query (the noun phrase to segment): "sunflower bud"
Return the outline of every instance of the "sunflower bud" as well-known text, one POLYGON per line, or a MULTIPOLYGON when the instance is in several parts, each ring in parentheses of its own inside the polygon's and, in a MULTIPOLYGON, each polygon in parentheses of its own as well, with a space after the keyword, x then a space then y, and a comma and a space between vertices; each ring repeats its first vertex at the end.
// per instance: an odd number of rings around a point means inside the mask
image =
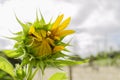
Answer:
MULTIPOLYGON (((37 20, 40 18, 37 17, 36 21, 30 25, 28 27, 27 23, 26 25, 22 25, 25 32, 26 33, 22 32, 25 33, 21 35, 25 37, 25 38, 18 41, 19 44, 19 42, 23 42, 22 45, 24 46, 21 46, 21 50, 25 50, 27 54, 30 54, 36 57, 43 56, 41 57, 46 56, 53 54, 54 52, 54 54, 61 51, 65 49, 65 45, 64 47, 63 44, 59 44, 62 43, 62 39, 66 36, 75 32, 72 30, 64 30, 68 25, 70 22, 70 17, 63 21, 62 20, 64 16, 63 14, 61 15, 59 15, 55 21, 56 22, 51 23, 50 21, 49 24, 46 24, 46 23, 43 18, 43 16, 41 20, 37 20)), ((19 20, 20 24, 22 23, 19 20)))

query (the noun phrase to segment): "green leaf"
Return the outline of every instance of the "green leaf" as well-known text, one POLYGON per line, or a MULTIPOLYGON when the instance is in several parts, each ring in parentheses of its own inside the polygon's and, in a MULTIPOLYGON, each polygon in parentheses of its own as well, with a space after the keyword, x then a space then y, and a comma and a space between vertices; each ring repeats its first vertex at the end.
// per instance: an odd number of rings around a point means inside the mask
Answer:
POLYGON ((3 50, 4 54, 9 57, 12 58, 16 58, 22 55, 22 53, 18 52, 17 52, 14 50, 3 50))
POLYGON ((67 73, 62 72, 58 72, 54 74, 48 79, 51 80, 68 80, 66 74, 67 73))
POLYGON ((11 75, 13 78, 15 76, 14 71, 13 65, 6 59, 5 58, 0 56, 0 69, 11 75))
POLYGON ((0 70, 0 80, 13 80, 13 78, 5 72, 2 70, 0 70))

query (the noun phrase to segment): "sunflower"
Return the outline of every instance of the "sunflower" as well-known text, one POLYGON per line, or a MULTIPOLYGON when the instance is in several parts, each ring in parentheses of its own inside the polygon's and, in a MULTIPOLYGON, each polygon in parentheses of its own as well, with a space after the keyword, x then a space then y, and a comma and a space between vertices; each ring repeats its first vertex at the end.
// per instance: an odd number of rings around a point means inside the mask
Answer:
MULTIPOLYGON (((61 51, 65 49, 66 45, 60 44, 63 43, 62 40, 64 37, 73 33, 74 33, 74 30, 65 30, 65 28, 69 25, 70 21, 71 18, 69 17, 63 21, 62 20, 64 16, 63 14, 59 15, 55 21, 55 22, 52 23, 50 22, 46 24, 46 23, 43 17, 41 15, 41 19, 39 20, 37 15, 37 17, 35 22, 33 23, 29 23, 31 22, 24 24, 18 20, 18 17, 17 19, 19 23, 23 26, 23 31, 20 32, 23 33, 22 36, 18 35, 21 37, 25 36, 24 37, 24 38, 21 39, 21 42, 20 40, 16 43, 20 42, 18 43, 22 42, 24 46, 24 48, 23 49, 28 53, 38 57, 39 56, 47 56, 53 54, 54 54, 61 51)), ((17 46, 17 48, 19 47, 21 46, 17 46)))
POLYGON ((77 62, 73 60, 71 60, 71 56, 66 55, 63 51, 68 51, 66 48, 66 46, 69 46, 69 43, 63 42, 63 39, 67 36, 74 33, 76 31, 72 30, 68 30, 66 29, 70 22, 71 18, 69 17, 64 20, 63 19, 64 15, 63 14, 59 15, 55 21, 53 22, 52 23, 50 19, 50 22, 46 23, 42 15, 40 14, 41 15, 41 19, 38 18, 38 15, 36 15, 36 20, 33 22, 22 23, 16 16, 16 18, 18 22, 22 27, 22 30, 16 33, 14 33, 15 35, 16 36, 11 38, 17 41, 16 42, 13 50, 8 50, 7 53, 10 57, 17 58, 21 59, 21 62, 19 66, 18 64, 18 68, 16 68, 15 80, 19 80, 17 79, 24 80, 31 80, 35 77, 34 76, 39 69, 41 70, 43 76, 45 68, 50 66, 55 67, 59 69, 60 69, 61 65, 62 66, 70 65, 81 64, 81 62, 77 62), (35 69, 33 73, 33 68, 35 69))

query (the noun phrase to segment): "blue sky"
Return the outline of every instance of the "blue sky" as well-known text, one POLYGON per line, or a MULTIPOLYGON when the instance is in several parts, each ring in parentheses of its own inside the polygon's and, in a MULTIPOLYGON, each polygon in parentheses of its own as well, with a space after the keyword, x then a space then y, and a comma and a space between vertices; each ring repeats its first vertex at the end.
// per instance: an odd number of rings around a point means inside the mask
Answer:
MULTIPOLYGON (((53 21, 59 14, 64 13, 65 15, 65 17, 71 16, 72 19, 70 24, 69 27, 70 28, 76 30, 76 34, 72 36, 73 37, 73 41, 72 42, 73 46, 71 49, 73 53, 79 54, 83 56, 90 55, 90 53, 94 54, 98 51, 102 51, 103 50, 108 49, 111 47, 116 50, 120 49, 120 4, 119 6, 120 1, 118 0, 0 0, 0 39, 0 47, 1 49, 8 48, 12 48, 14 42, 9 43, 8 40, 3 40, 2 36, 12 36, 11 32, 18 31, 22 28, 20 26, 15 19, 14 13, 14 11, 19 18, 19 19, 23 21, 23 22, 34 21, 36 12, 36 9, 40 9, 44 16, 47 21, 49 21, 51 17, 53 17, 53 21), (8 46, 7 44, 8 42, 8 46)), ((70 38, 72 38, 71 37, 67 37, 70 38)))

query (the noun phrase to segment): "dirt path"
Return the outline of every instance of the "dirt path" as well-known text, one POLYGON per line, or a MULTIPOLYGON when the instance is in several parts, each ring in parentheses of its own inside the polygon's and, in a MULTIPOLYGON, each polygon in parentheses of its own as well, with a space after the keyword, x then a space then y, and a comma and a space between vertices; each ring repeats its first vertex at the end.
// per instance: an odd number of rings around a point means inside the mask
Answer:
MULTIPOLYGON (((100 67, 96 70, 90 67, 80 66, 74 66, 72 69, 73 73, 72 74, 73 80, 120 80, 120 68, 112 67, 100 67)), ((45 78, 45 80, 47 80, 53 73, 57 72, 61 71, 60 70, 52 68, 47 68, 45 72, 46 73, 45 78)), ((68 73, 69 70, 68 67, 64 67, 63 70, 67 72, 69 75, 69 71, 68 73)), ((40 77, 40 72, 38 75, 37 73, 35 80, 39 80, 36 78, 40 77)))

